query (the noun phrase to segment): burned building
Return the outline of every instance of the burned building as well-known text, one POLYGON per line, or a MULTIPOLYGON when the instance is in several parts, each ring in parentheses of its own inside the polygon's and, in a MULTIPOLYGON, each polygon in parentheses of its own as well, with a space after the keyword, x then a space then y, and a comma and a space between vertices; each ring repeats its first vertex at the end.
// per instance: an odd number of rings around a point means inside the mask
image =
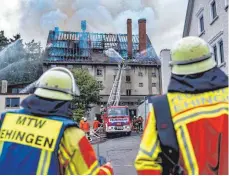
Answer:
MULTIPOLYGON (((139 35, 132 35, 132 23, 131 19, 127 19, 127 34, 117 34, 95 33, 87 32, 85 31, 86 27, 83 21, 81 25, 83 32, 78 32, 60 31, 58 27, 53 30, 49 31, 46 50, 46 56, 43 62, 44 71, 51 67, 62 66, 72 69, 78 68, 87 69, 92 76, 94 76, 97 81, 105 87, 100 93, 102 97, 100 104, 106 104, 117 72, 117 62, 109 58, 104 54, 104 50, 111 48, 115 49, 128 63, 128 69, 124 72, 122 80, 120 105, 128 105, 132 115, 136 115, 136 108, 138 103, 148 95, 156 95, 160 93, 161 86, 160 81, 160 61, 158 58, 146 32, 146 19, 138 19, 139 29, 139 35)), ((99 105, 95 105, 91 112, 91 118, 97 112, 99 112, 99 105)))

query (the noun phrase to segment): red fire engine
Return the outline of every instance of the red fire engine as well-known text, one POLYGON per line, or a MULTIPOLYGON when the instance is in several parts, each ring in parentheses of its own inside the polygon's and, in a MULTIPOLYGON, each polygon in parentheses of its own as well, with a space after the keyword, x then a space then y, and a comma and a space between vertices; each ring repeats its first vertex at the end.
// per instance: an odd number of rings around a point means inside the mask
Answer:
POLYGON ((123 133, 129 135, 131 134, 131 121, 129 113, 129 109, 128 106, 119 106, 120 94, 121 85, 122 77, 123 70, 126 69, 126 64, 125 66, 124 60, 113 48, 106 50, 105 53, 108 57, 113 58, 118 62, 118 71, 112 88, 110 94, 107 104, 107 105, 102 114, 103 124, 104 130, 106 133, 107 137, 110 137, 111 134, 119 133, 123 133))

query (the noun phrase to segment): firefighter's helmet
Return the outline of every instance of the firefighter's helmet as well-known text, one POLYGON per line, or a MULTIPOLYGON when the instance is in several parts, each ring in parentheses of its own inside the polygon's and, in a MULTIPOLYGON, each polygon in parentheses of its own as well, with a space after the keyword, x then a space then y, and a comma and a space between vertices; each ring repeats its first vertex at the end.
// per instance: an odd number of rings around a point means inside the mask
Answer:
POLYGON ((78 87, 75 82, 73 75, 69 70, 63 67, 55 67, 45 72, 38 80, 35 87, 36 87, 34 94, 41 97, 51 99, 58 100, 62 100, 69 101, 73 99, 73 96, 79 96, 80 92, 78 87))
POLYGON ((84 121, 87 121, 87 118, 85 116, 84 121))
POLYGON ((97 120, 97 117, 94 117, 94 120, 97 120))
POLYGON ((211 69, 216 66, 216 63, 212 55, 210 47, 207 42, 206 42, 202 39, 198 37, 192 36, 188 36, 190 37, 185 37, 180 40, 176 43, 171 51, 171 56, 172 62, 171 60, 170 64, 172 67, 172 72, 173 74, 182 75, 186 75, 199 73, 204 72, 211 69))

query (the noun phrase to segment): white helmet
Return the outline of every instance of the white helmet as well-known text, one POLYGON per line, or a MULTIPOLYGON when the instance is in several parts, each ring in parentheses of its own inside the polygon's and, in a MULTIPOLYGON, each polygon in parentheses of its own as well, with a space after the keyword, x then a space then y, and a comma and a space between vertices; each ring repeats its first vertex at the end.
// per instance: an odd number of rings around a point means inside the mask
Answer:
POLYGON ((94 120, 97 120, 97 117, 95 117, 94 120))
POLYGON ((173 74, 182 75, 186 75, 199 73, 204 72, 211 69, 216 66, 216 62, 212 55, 210 47, 208 43, 202 39, 198 37, 194 36, 189 36, 183 38, 177 42, 175 44, 172 50, 171 51, 171 60, 170 64, 172 67, 172 72, 173 74))
POLYGON ((79 96, 80 92, 78 86, 76 85, 74 77, 72 73, 67 69, 63 67, 55 67, 50 69, 44 73, 42 75, 38 80, 35 85, 36 89, 34 93, 36 95, 40 97, 57 100, 64 100, 68 101, 72 100, 74 96, 79 96))
POLYGON ((84 117, 84 121, 87 121, 87 119, 88 118, 84 117))
POLYGON ((83 120, 84 120, 84 117, 80 118, 83 120))

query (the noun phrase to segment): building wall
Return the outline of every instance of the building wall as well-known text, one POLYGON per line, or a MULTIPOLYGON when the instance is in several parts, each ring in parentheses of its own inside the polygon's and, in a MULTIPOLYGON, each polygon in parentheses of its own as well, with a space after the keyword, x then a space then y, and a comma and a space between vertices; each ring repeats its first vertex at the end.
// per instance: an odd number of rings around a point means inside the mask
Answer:
MULTIPOLYGON (((136 110, 139 102, 143 100, 145 96, 154 94, 159 94, 160 90, 159 82, 160 80, 159 73, 157 68, 152 66, 130 66, 130 68, 124 71, 122 79, 121 92, 120 105, 128 105, 130 109, 136 110), (127 89, 131 89, 131 96, 126 96, 126 91, 127 89), (130 82, 126 82, 126 76, 130 76, 130 82), (143 83, 143 87, 139 87, 139 83, 143 83), (156 87, 152 87, 152 83, 156 83, 156 87), (132 104, 128 104, 128 102, 132 102, 132 104), (142 72, 142 77, 141 75, 142 72), (151 74, 154 73, 156 74, 151 74)), ((117 66, 103 65, 82 65, 80 66, 66 66, 69 68, 80 68, 87 69, 92 76, 98 81, 102 81, 104 88, 100 93, 102 97, 101 101, 103 104, 107 102, 114 81, 114 77, 117 73, 117 66), (101 69, 102 71, 102 75, 97 75, 97 69, 101 69)), ((92 105, 94 106, 91 110, 89 115, 88 113, 88 119, 93 119, 95 114, 99 113, 100 105, 92 105)), ((44 67, 44 71, 48 69, 45 65, 44 67)), ((61 66, 65 66, 63 65, 58 65, 61 66)))
POLYGON ((170 54, 170 50, 168 49, 163 49, 163 51, 162 49, 160 53, 161 65, 161 74, 162 90, 162 94, 165 94, 167 91, 170 80, 171 74, 171 66, 170 68, 169 63, 171 59, 170 54))
MULTIPOLYGON (((131 66, 128 70, 124 70, 122 80, 121 95, 126 95, 126 91, 127 89, 131 89, 131 95, 136 95, 140 96, 142 95, 159 94, 160 90, 159 89, 159 73, 157 68, 156 67, 148 66, 131 66), (126 82, 126 76, 130 76, 130 82, 126 82), (143 87, 139 87, 139 83, 143 83, 143 87), (152 83, 156 83, 156 87, 152 87, 152 83), (155 73, 156 76, 152 76, 152 73, 155 73), (138 72, 142 72, 142 76, 138 75, 141 74, 138 72)), ((74 69, 81 68, 87 69, 92 76, 98 81, 102 81, 104 88, 100 93, 102 95, 109 95, 114 81, 114 75, 116 75, 118 70, 117 71, 117 66, 101 65, 100 66, 94 65, 83 65, 81 66, 74 66, 74 69), (101 69, 102 71, 102 75, 97 75, 97 69, 101 69)), ((47 70, 47 67, 44 67, 44 71, 47 70)), ((59 66, 63 66, 65 65, 61 65, 59 66)))
POLYGON ((223 70, 223 71, 227 73, 228 69, 228 11, 225 5, 225 0, 215 0, 216 5, 216 9, 218 17, 214 20, 212 20, 211 15, 210 4, 213 0, 195 0, 193 10, 191 22, 190 27, 189 36, 199 36, 208 42, 212 47, 216 44, 221 40, 223 40, 224 48, 224 58, 225 62, 218 66, 223 70), (203 14, 204 20, 204 25, 205 31, 201 34, 200 35, 199 28, 199 19, 198 17, 203 14))
POLYGON ((27 96, 28 98, 29 94, 0 94, 0 114, 4 112, 9 110, 13 110, 20 109, 20 107, 10 108, 6 108, 6 98, 20 98, 20 104, 27 96))
POLYGON ((139 105, 138 104, 137 111, 137 116, 142 116, 144 120, 143 125, 144 128, 147 120, 149 109, 148 99, 147 98, 144 102, 139 105))

